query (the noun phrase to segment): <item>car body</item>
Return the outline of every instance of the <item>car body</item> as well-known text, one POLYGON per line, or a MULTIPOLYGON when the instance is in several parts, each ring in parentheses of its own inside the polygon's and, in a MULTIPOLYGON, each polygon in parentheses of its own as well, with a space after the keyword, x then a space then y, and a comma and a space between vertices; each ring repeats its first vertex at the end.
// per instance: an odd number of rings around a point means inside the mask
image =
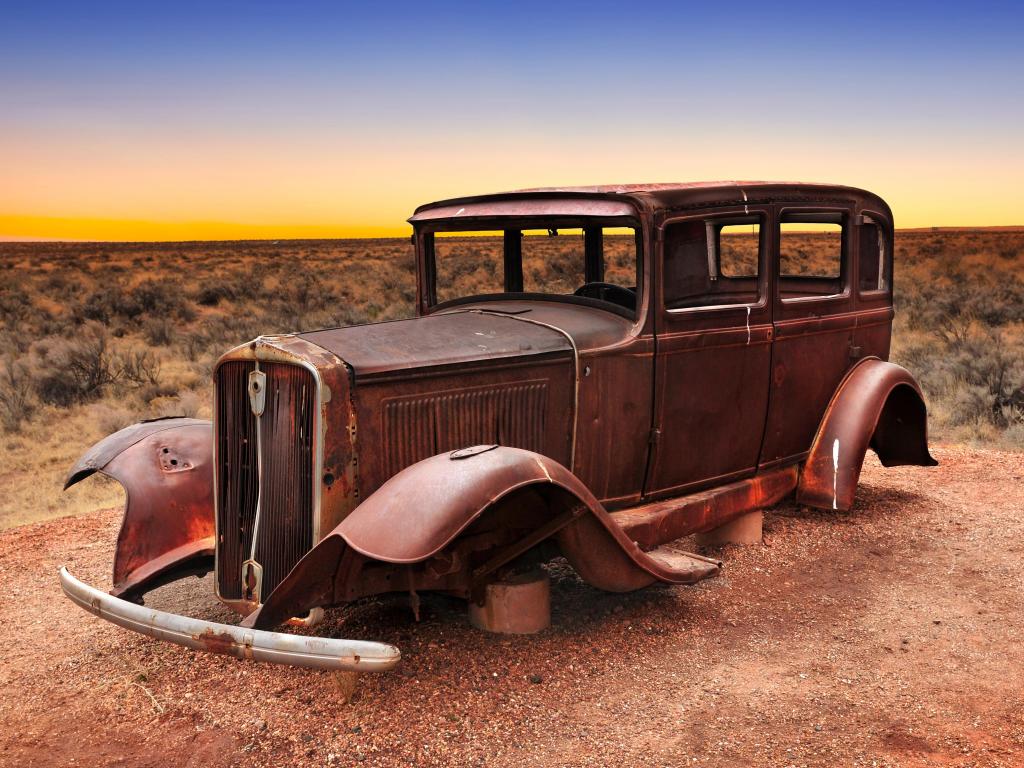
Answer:
MULTIPOLYGON (((113 598, 136 600, 155 585, 213 567, 217 597, 246 616, 242 625, 256 632, 371 594, 433 590, 479 601, 483 586, 514 568, 563 555, 587 583, 604 590, 629 591, 657 582, 691 583, 718 573, 719 562, 662 546, 688 534, 709 531, 795 493, 801 504, 836 510, 849 509, 868 447, 886 464, 929 465, 924 398, 910 374, 888 359, 892 324, 893 214, 881 198, 863 190, 833 185, 757 182, 715 182, 535 190, 453 199, 419 207, 411 218, 417 277, 416 318, 258 338, 223 354, 214 371, 214 423, 179 419, 144 422, 101 441, 71 470, 68 486, 98 469, 125 484, 129 498, 115 558, 113 598)), ((201 646, 247 656, 245 638, 236 634, 201 646)), ((345 668, 370 668, 346 657, 345 668)))

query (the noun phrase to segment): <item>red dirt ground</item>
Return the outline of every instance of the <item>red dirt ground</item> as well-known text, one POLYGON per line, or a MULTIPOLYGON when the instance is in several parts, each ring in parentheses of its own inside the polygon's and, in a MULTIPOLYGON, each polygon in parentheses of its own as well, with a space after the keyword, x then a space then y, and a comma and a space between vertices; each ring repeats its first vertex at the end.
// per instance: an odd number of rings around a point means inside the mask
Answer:
MULTIPOLYGON (((427 596, 417 625, 404 597, 375 600, 330 613, 318 632, 393 642, 405 653, 400 672, 362 676, 355 699, 346 705, 330 675, 195 653, 123 631, 83 612, 60 596, 56 571, 62 563, 93 584, 107 586, 118 517, 115 510, 18 528, 0 534, 0 766, 456 765, 537 766, 590 765, 693 765, 1020 766, 1024 755, 1024 455, 939 446, 940 468, 883 469, 872 459, 865 470, 855 511, 835 515, 784 505, 766 517, 764 546, 725 548, 725 575, 695 587, 653 588, 629 595, 599 594, 563 567, 553 566, 553 627, 527 639, 490 636, 470 628, 458 601, 427 596)), ((166 586, 147 599, 152 606, 218 620, 232 617, 214 601, 209 578, 166 586)))

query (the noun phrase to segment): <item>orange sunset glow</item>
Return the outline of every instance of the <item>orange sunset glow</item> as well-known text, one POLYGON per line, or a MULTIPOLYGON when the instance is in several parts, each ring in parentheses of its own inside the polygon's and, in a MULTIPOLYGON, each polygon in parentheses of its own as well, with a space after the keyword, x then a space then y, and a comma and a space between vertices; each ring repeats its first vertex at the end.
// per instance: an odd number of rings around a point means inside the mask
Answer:
POLYGON ((646 33, 616 34, 613 57, 602 47, 614 15, 595 7, 592 19, 544 8, 549 25, 535 26, 497 11, 386 20, 369 10, 241 18, 212 10, 195 26, 182 15, 135 16, 73 10, 46 27, 27 10, 8 27, 0 92, 5 108, 0 120, 0 239, 145 240, 356 237, 406 234, 405 220, 417 204, 447 197, 525 187, 742 178, 832 182, 871 189, 891 201, 898 227, 1021 225, 1019 180, 1024 173, 1024 154, 1019 148, 1023 64, 1009 24, 971 38, 974 17, 889 15, 867 46, 842 18, 818 7, 785 23, 750 6, 744 24, 709 11, 661 9, 674 20, 646 33), (669 29, 719 28, 721 39, 677 45, 669 29), (753 78, 769 58, 772 74, 753 78))

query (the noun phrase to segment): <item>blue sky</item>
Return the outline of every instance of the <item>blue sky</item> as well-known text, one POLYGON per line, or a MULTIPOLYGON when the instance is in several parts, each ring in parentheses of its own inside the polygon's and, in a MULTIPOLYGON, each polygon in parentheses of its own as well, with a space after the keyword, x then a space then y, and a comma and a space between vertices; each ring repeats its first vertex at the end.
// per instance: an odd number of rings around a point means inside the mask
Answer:
POLYGON ((184 222, 198 220, 281 226, 397 227, 416 203, 450 195, 551 183, 765 177, 833 181, 871 187, 902 207, 910 225, 1023 223, 1016 184, 1024 165, 1019 145, 1024 105, 1024 10, 1005 2, 947 8, 925 3, 839 5, 806 3, 705 5, 529 2, 513 4, 201 4, 41 3, 6 9, 0 32, 0 160, 10 170, 0 182, 0 235, 28 236, 28 230, 8 231, 15 219, 73 219, 184 222))

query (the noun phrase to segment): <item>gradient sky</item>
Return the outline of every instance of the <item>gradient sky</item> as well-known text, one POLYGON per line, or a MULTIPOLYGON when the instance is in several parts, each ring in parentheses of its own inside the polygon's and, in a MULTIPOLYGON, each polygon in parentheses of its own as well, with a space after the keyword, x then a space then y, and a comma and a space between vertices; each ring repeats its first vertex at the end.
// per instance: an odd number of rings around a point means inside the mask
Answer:
POLYGON ((34 2, 4 9, 0 26, 0 238, 155 239, 318 237, 402 234, 414 206, 427 200, 528 186, 737 178, 828 181, 867 187, 890 201, 899 227, 1024 224, 1024 12, 1018 4, 981 2, 948 9, 936 3, 704 3, 688 9, 683 3, 379 3, 271 4, 34 2))

